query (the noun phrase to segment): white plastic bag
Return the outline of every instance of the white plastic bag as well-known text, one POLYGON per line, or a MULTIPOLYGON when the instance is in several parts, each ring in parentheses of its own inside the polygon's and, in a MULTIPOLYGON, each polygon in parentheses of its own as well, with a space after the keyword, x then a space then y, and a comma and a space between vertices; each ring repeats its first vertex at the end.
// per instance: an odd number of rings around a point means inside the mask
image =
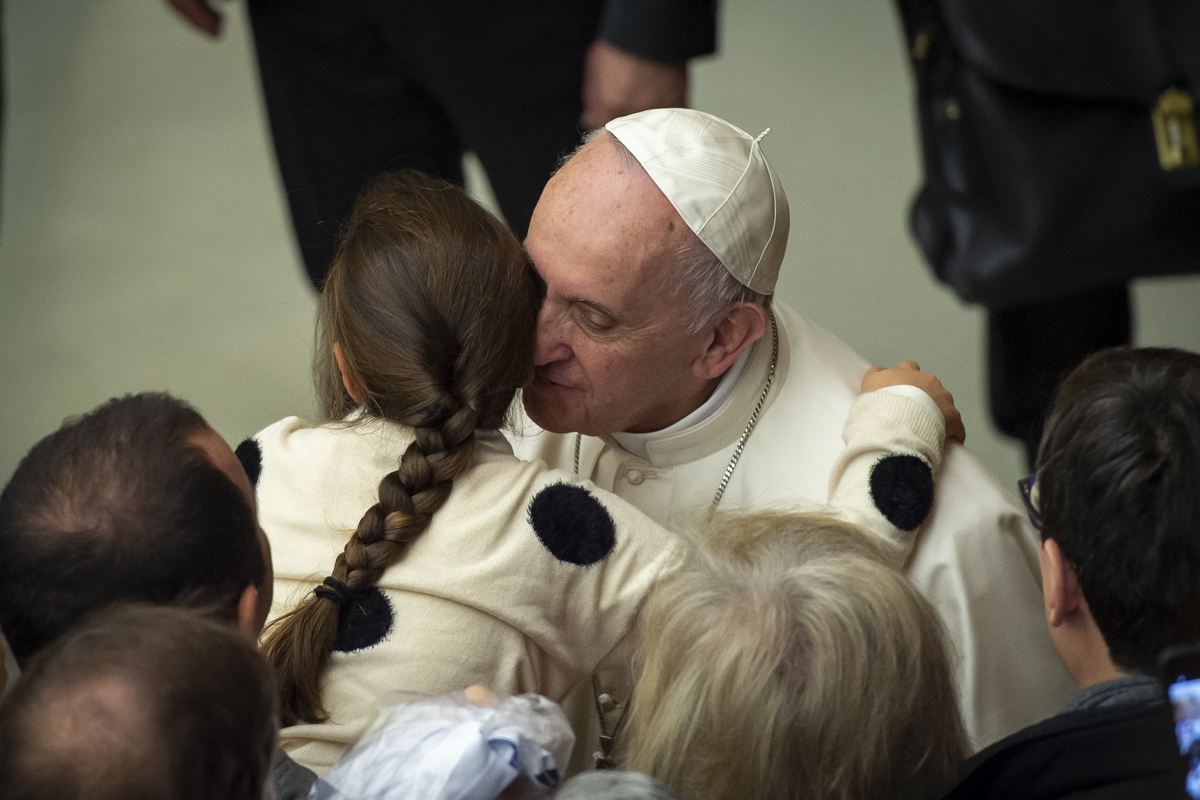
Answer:
POLYGON ((474 705, 461 692, 383 709, 370 730, 344 753, 336 767, 312 786, 308 800, 492 800, 514 780, 522 779, 549 790, 559 783, 559 765, 567 765, 575 737, 558 704, 531 693, 497 700, 494 706, 474 705))

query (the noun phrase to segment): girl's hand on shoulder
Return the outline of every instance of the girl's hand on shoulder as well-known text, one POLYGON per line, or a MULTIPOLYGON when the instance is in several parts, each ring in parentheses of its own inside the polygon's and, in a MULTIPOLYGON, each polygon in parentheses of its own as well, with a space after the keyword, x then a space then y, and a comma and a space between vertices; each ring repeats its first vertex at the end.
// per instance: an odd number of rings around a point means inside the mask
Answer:
POLYGON ((963 443, 965 439, 965 429, 960 412, 955 406, 952 394, 945 388, 937 377, 929 373, 921 372, 918 364, 911 360, 905 360, 899 364, 897 368, 889 369, 878 366, 869 367, 863 377, 859 391, 864 394, 890 386, 903 385, 915 386, 925 392, 935 403, 941 411, 945 421, 947 438, 963 443))

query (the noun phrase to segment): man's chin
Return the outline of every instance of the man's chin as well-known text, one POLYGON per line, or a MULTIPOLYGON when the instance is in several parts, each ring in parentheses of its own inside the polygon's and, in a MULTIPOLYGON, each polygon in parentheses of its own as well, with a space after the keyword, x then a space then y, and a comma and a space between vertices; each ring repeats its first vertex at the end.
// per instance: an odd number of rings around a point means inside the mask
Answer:
POLYGON ((564 434, 575 432, 578 426, 574 424, 568 409, 562 402, 562 395, 566 393, 565 387, 561 387, 554 384, 535 384, 523 388, 522 397, 526 415, 539 427, 547 432, 564 434))

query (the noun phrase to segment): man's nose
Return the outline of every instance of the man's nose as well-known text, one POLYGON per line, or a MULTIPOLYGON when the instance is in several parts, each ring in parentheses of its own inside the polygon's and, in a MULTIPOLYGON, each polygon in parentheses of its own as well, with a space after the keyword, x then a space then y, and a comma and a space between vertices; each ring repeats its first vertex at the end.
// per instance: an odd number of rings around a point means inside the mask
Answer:
POLYGON ((547 309, 545 303, 539 312, 537 326, 534 357, 534 365, 538 367, 569 359, 572 354, 570 347, 565 338, 562 322, 560 317, 547 309))

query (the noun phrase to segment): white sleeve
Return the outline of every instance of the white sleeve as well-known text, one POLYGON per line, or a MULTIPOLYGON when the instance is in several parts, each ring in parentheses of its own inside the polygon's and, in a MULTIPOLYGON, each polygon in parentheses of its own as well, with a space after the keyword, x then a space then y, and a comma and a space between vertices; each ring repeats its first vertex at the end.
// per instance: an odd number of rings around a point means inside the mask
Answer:
POLYGON ((945 436, 945 420, 930 397, 915 387, 889 387, 861 395, 850 410, 843 431, 844 448, 830 473, 829 503, 835 514, 876 534, 889 544, 895 553, 897 566, 901 566, 911 553, 917 532, 933 504, 933 478, 940 466, 945 436), (920 396, 888 390, 913 388, 920 396), (884 471, 875 475, 878 466, 884 471))
POLYGON ((934 400, 923 390, 916 386, 905 384, 898 384, 877 389, 876 392, 895 394, 910 398, 920 403, 932 414, 941 416, 941 411, 934 400))

